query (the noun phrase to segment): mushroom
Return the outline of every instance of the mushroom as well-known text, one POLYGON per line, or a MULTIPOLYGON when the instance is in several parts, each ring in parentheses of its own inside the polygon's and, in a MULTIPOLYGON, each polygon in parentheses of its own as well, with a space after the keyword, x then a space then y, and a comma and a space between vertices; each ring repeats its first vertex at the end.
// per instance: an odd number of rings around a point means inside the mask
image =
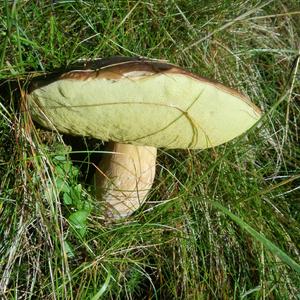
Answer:
POLYGON ((108 154, 100 163, 94 179, 98 197, 107 201, 109 207, 107 211, 110 217, 117 218, 128 216, 138 208, 145 200, 154 180, 157 147, 174 148, 204 149, 222 144, 242 134, 259 120, 261 114, 259 109, 244 95, 219 83, 199 76, 177 66, 160 61, 138 58, 115 57, 108 59, 86 62, 70 69, 33 79, 27 95, 32 118, 46 128, 73 135, 88 136, 109 142, 107 150, 108 154))

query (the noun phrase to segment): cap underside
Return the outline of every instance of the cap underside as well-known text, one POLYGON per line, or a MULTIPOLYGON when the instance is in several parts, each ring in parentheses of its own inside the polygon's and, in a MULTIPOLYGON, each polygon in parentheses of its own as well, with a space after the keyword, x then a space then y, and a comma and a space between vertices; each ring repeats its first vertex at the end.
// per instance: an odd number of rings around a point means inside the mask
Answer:
POLYGON ((155 69, 151 64, 138 64, 133 62, 122 64, 121 68, 117 65, 99 70, 85 70, 71 71, 60 75, 58 79, 46 84, 36 84, 28 96, 29 103, 33 118, 44 126, 66 133, 77 135, 90 136, 106 141, 110 140, 118 142, 169 148, 206 148, 216 146, 232 139, 241 134, 256 123, 260 116, 259 109, 254 105, 247 98, 236 91, 192 74, 179 68, 166 64, 157 65, 155 69))

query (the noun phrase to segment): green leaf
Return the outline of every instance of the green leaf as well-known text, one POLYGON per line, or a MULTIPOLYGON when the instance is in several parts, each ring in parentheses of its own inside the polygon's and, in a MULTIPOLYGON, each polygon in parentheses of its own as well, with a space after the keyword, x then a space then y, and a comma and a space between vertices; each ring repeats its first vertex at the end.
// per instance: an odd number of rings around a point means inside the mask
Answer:
POLYGON ((71 205, 73 203, 72 199, 68 193, 64 193, 63 196, 63 203, 66 205, 71 205))
POLYGON ((77 184, 76 186, 72 187, 72 189, 70 189, 70 192, 68 196, 68 200, 70 197, 71 201, 71 204, 78 210, 85 210, 84 207, 84 200, 83 202, 81 195, 82 197, 82 188, 81 184, 77 184))
POLYGON ((66 161, 66 157, 64 156, 63 156, 57 155, 59 156, 55 156, 54 159, 58 161, 66 161))
POLYGON ((87 226, 86 225, 86 221, 89 214, 89 212, 85 210, 80 210, 71 214, 68 219, 70 224, 76 233, 78 233, 81 238, 85 236, 87 226))
POLYGON ((71 175, 74 177, 78 176, 79 172, 79 171, 76 167, 72 166, 71 171, 71 175))
POLYGON ((60 178, 56 178, 55 180, 56 186, 59 192, 61 192, 68 193, 70 190, 70 188, 67 182, 64 180, 60 178))
POLYGON ((55 174, 60 177, 65 177, 66 175, 65 169, 63 168, 63 164, 58 164, 60 165, 56 165, 55 168, 55 174))
POLYGON ((73 252, 73 247, 66 241, 64 241, 64 245, 65 249, 66 252, 68 257, 71 257, 69 258, 75 257, 74 250, 73 252))

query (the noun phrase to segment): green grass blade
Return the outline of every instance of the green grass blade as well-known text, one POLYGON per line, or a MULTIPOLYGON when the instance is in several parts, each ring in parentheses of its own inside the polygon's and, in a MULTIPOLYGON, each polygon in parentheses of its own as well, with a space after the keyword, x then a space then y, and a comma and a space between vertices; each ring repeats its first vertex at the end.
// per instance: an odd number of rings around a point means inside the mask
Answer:
POLYGON ((243 229, 245 230, 251 235, 258 241, 262 243, 265 247, 275 255, 280 258, 283 262, 287 264, 297 272, 300 273, 300 265, 279 248, 273 243, 262 235, 241 219, 235 215, 219 203, 217 202, 211 202, 212 206, 213 206, 221 211, 228 216, 234 221, 243 229))
POLYGON ((92 300, 96 300, 100 299, 100 297, 104 294, 108 287, 111 279, 111 275, 110 271, 107 275, 106 279, 104 283, 100 289, 91 299, 92 300))

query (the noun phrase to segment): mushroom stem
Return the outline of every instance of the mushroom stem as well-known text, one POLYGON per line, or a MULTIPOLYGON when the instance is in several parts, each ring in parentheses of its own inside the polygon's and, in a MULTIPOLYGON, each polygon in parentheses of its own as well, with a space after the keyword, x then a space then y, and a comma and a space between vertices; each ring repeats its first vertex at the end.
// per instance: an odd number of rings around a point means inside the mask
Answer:
POLYGON ((127 144, 122 144, 114 142, 110 142, 105 151, 109 151, 99 163, 99 168, 96 172, 94 180, 97 198, 107 202, 107 215, 111 218, 117 219, 128 216, 140 207, 144 202, 154 181, 156 161, 157 152, 157 148, 148 146, 138 146, 127 144))

